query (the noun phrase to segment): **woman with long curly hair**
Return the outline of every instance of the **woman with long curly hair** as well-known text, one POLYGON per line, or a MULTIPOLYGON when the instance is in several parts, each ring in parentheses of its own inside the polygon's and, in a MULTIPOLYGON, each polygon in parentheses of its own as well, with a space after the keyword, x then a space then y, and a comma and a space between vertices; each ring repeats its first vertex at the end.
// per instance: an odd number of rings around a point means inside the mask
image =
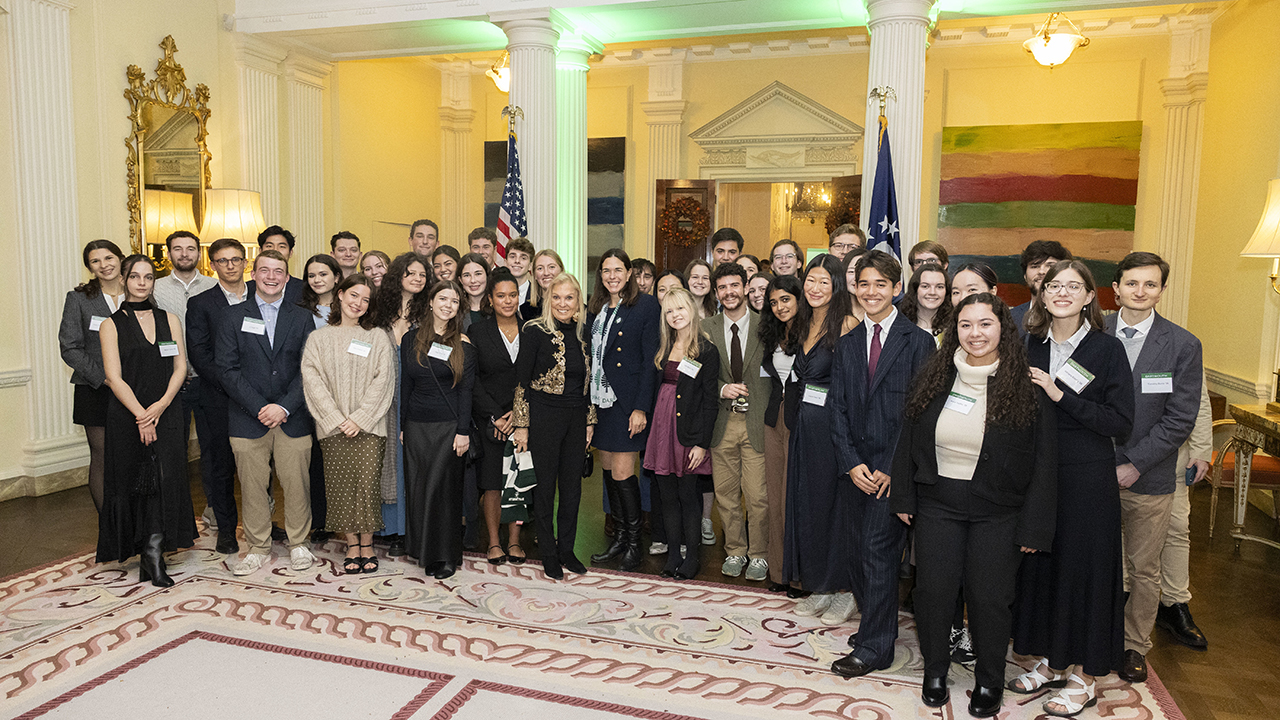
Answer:
POLYGON ((1056 505, 1057 442, 1055 417, 1047 397, 1032 384, 1025 350, 1006 304, 989 292, 964 297, 944 332, 941 347, 914 381, 891 472, 890 508, 915 529, 917 573, 915 613, 925 666, 922 697, 926 705, 937 707, 948 701, 947 676, 951 661, 950 634, 956 597, 963 584, 977 661, 970 713, 981 718, 998 712, 1003 689, 1005 653, 1012 624, 1011 606, 1022 554, 1051 549, 1056 505))

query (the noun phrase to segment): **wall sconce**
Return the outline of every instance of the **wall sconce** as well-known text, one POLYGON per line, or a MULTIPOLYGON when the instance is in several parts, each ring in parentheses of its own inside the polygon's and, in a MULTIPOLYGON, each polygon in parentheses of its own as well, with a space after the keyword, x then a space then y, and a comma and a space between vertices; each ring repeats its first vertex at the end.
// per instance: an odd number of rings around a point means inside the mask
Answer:
MULTIPOLYGON (((1272 258, 1272 267, 1270 275, 1271 285, 1275 292, 1280 293, 1280 285, 1277 280, 1280 276, 1280 179, 1271 179, 1268 184, 1268 193, 1261 218, 1253 234, 1240 255, 1244 257, 1272 258)), ((1277 382, 1275 401, 1267 405, 1270 412, 1280 413, 1280 382, 1277 382)), ((1280 378, 1280 370, 1277 370, 1277 377, 1280 378)))
POLYGON ((1090 40, 1082 35, 1078 27, 1061 13, 1052 13, 1034 36, 1023 43, 1023 47, 1038 63, 1051 69, 1066 62, 1076 49, 1088 46, 1090 40), (1060 29, 1051 33, 1049 28, 1059 18, 1071 28, 1072 32, 1065 32, 1060 29))
POLYGON ((205 212, 200 234, 204 269, 208 268, 207 246, 220 238, 232 238, 241 242, 246 251, 246 277, 251 270, 252 262, 258 251, 257 238, 259 233, 267 227, 262 212, 259 192, 240 189, 208 189, 205 195, 205 212))
POLYGON ((505 50, 503 55, 485 74, 491 78, 498 90, 504 93, 509 93, 510 83, 510 79, 509 54, 505 50))

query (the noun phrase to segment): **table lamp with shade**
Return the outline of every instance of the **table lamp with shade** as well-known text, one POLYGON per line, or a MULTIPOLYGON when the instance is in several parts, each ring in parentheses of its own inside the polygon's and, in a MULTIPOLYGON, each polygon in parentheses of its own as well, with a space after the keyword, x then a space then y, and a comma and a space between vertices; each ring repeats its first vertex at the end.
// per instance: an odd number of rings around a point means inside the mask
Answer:
POLYGON ((143 205, 144 209, 143 226, 144 250, 157 264, 157 271, 166 272, 171 268, 165 249, 165 241, 174 231, 185 230, 194 234, 198 231, 193 212, 193 196, 187 193, 152 189, 144 189, 143 194, 143 205))
POLYGON ((204 257, 203 262, 208 264, 207 251, 208 245, 221 238, 232 238, 241 242, 246 252, 246 277, 251 271, 252 263, 258 252, 257 238, 260 232, 267 227, 261 207, 260 193, 254 191, 239 189, 211 189, 206 191, 204 218, 199 235, 204 257))
MULTIPOLYGON (((1270 277, 1273 290, 1280 294, 1280 178, 1269 180, 1266 201, 1261 218, 1252 236, 1241 253, 1241 257, 1271 258, 1273 262, 1270 277)), ((1276 397, 1267 405, 1269 412, 1280 414, 1280 382, 1277 382, 1276 397)), ((1280 369, 1276 373, 1280 379, 1280 369)))

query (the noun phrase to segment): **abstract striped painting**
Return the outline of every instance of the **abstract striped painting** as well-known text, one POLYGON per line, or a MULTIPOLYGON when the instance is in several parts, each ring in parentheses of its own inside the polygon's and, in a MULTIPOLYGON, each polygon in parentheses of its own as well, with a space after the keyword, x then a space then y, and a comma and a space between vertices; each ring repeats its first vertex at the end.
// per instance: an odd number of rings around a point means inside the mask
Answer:
POLYGON ((954 127, 943 128, 940 175, 938 239, 958 261, 979 260, 992 265, 1001 280, 1001 294, 1012 300, 1025 301, 1019 257, 1023 248, 1032 240, 1057 240, 1089 265, 1099 284, 1106 305, 1111 306, 1109 288, 1116 263, 1133 248, 1142 122, 1123 122, 954 127))

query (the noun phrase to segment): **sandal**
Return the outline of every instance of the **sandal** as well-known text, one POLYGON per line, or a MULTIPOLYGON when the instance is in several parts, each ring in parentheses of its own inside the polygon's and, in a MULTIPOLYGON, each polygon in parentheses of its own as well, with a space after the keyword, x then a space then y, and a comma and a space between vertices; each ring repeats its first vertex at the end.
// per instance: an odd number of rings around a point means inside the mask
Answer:
POLYGON ((361 558, 361 572, 365 574, 370 574, 378 571, 379 567, 379 562, 375 552, 374 553, 372 544, 367 545, 361 545, 362 548, 369 548, 371 556, 365 556, 361 558))
POLYGON ((506 560, 510 563, 516 565, 523 564, 526 560, 523 548, 517 543, 509 545, 506 560), (511 550, 515 548, 520 548, 521 555, 515 555, 511 554, 511 550))
POLYGON ((1042 658, 1036 664, 1030 672, 1024 673, 1007 683, 1007 689, 1018 694, 1030 694, 1036 692, 1042 688, 1064 688, 1068 682, 1068 673, 1053 673, 1046 660, 1042 658), (1044 673, 1040 669, 1044 667, 1044 673))
MULTIPOLYGON (((489 563, 495 565, 503 564, 507 559, 505 552, 500 552, 500 554, 496 556, 491 555, 487 558, 489 563)), ((495 548, 502 550, 501 545, 491 545, 488 549, 489 553, 495 548)))
POLYGON ((359 574, 361 571, 361 567, 363 559, 359 556, 353 557, 345 557, 343 564, 343 572, 348 575, 359 574))
POLYGON ((1070 675, 1069 682, 1078 683, 1081 687, 1065 687, 1046 701, 1042 707, 1047 714, 1059 717, 1072 717, 1097 703, 1096 692, 1096 682, 1086 685, 1080 677, 1074 673, 1070 675), (1064 710, 1051 709, 1050 704, 1056 704, 1064 710), (1071 698, 1083 698, 1084 702, 1077 702, 1071 698))

